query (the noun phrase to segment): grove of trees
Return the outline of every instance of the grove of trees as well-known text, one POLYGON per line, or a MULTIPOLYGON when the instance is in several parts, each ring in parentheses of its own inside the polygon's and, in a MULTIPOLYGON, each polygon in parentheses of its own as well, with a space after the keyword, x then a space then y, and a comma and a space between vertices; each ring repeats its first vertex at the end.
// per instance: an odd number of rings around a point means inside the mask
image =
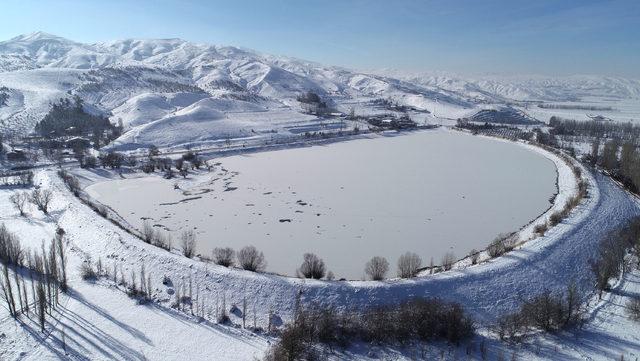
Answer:
POLYGON ((37 133, 44 137, 77 136, 92 136, 97 149, 101 144, 106 144, 120 136, 123 130, 120 125, 113 125, 107 117, 92 114, 85 111, 82 99, 76 96, 73 100, 66 98, 61 98, 58 102, 51 104, 51 108, 41 121, 36 124, 35 129, 37 133))

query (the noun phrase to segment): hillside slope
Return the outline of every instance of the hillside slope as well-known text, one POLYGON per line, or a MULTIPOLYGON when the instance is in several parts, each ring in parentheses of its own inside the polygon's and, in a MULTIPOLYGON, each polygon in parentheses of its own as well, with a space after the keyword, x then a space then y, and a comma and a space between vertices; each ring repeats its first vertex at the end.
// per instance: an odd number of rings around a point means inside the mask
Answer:
MULTIPOLYGON (((48 110, 51 103, 62 97, 80 96, 88 105, 110 114, 114 123, 121 121, 125 126, 125 134, 116 143, 128 147, 143 147, 153 143, 160 146, 170 147, 194 141, 214 141, 221 138, 253 136, 261 130, 286 136, 291 125, 320 130, 318 118, 304 114, 304 106, 296 100, 297 96, 308 91, 314 92, 339 112, 349 113, 353 108, 358 115, 395 112, 378 104, 375 100, 388 99, 416 110, 409 114, 420 123, 438 123, 443 119, 453 120, 470 115, 482 108, 511 103, 577 101, 585 98, 614 99, 640 99, 640 81, 610 77, 580 76, 558 78, 538 77, 480 77, 474 80, 448 75, 410 75, 388 72, 372 74, 285 57, 264 54, 242 48, 193 43, 179 39, 131 39, 91 44, 84 44, 41 32, 36 32, 0 42, 0 88, 5 87, 8 99, 0 109, 0 131, 12 135, 23 135, 30 132, 48 110), (182 112, 186 107, 202 107, 200 101, 207 98, 213 99, 202 110, 182 112), (200 117, 209 110, 215 110, 211 118, 192 119, 189 114, 196 114, 200 117), (175 127, 178 122, 185 122, 185 127, 175 127), (167 134, 177 131, 184 132, 178 135, 167 134), (187 125, 195 121, 198 127, 187 125)), ((554 112, 539 112, 539 119, 546 120, 554 112)), ((640 113, 628 110, 623 116, 633 118, 640 113)))

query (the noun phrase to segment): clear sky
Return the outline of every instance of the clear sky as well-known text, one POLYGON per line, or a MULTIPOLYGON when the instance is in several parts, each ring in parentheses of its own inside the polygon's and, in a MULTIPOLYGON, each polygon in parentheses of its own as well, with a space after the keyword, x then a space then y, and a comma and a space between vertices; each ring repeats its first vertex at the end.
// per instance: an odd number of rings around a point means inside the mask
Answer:
POLYGON ((409 71, 448 71, 465 74, 492 73, 515 73, 555 75, 585 73, 640 77, 640 0, 403 0, 261 0, 251 1, 159 0, 153 1, 95 0, 73 1, 2 0, 0 7, 0 39, 5 40, 18 35, 40 30, 81 42, 91 42, 129 38, 181 38, 193 41, 246 47, 265 52, 365 70, 387 68, 409 71))

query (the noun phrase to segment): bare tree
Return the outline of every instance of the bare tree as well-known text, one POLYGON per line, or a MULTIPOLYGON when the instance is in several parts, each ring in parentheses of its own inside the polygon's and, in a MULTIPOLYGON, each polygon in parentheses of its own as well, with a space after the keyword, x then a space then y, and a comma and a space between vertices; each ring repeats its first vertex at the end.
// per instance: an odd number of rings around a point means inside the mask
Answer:
POLYGON ((12 194, 10 197, 10 201, 13 205, 19 212, 22 217, 26 216, 26 209, 29 198, 28 194, 25 192, 19 192, 12 194))
POLYGON ((407 252, 401 256, 398 260, 398 276, 402 278, 409 278, 413 277, 417 274, 418 270, 421 266, 422 262, 421 258, 416 254, 411 252, 407 252))
POLYGON ((302 275, 306 278, 321 279, 325 274, 326 270, 324 262, 317 255, 310 253, 305 253, 303 256, 303 262, 299 270, 302 275))
POLYGON ((232 248, 215 248, 213 251, 213 258, 215 263, 222 266, 228 267, 232 266, 234 262, 235 252, 232 248))
POLYGON ((590 159, 591 165, 595 165, 599 162, 598 155, 599 157, 600 139, 596 137, 593 142, 591 146, 591 147, 590 159))
POLYGON ((83 280, 89 281, 93 281, 97 279, 98 275, 95 270, 90 259, 86 259, 79 267, 80 274, 83 280))
POLYGON ((620 275, 621 269, 621 265, 624 259, 625 249, 621 241, 614 235, 609 235, 600 241, 600 242, 596 259, 591 259, 589 262, 591 270, 595 277, 596 283, 596 289, 598 290, 599 298, 602 298, 602 292, 610 289, 609 280, 620 275))
POLYGON ((3 297, 7 304, 9 310, 9 314, 13 317, 17 317, 14 298, 12 290, 11 281, 9 275, 7 263, 3 263, 3 277, 0 281, 0 285, 2 289, 3 293, 3 297))
POLYGON ((66 248, 63 240, 65 232, 62 228, 58 228, 56 232, 56 236, 54 240, 55 246, 57 250, 60 265, 61 275, 61 282, 60 286, 62 292, 66 292, 68 287, 67 286, 67 272, 66 268, 67 264, 66 252, 66 248))
POLYGON ((263 253, 258 251, 254 246, 248 246, 241 249, 237 254, 237 259, 239 266, 246 270, 255 272, 259 271, 263 271, 266 267, 266 262, 263 253))
POLYGON ((45 314, 47 306, 47 294, 45 290, 44 286, 42 282, 38 282, 37 287, 37 299, 38 309, 39 321, 41 329, 41 332, 45 333, 45 314))
POLYGON ((370 261, 368 261, 365 267, 365 272, 372 280, 377 281, 384 280, 389 269, 389 264, 385 257, 374 256, 370 261))
POLYGON ((194 230, 189 230, 183 232, 181 236, 182 246, 183 256, 190 258, 194 256, 196 244, 196 236, 194 230))
POLYGON ((455 256, 452 252, 446 252, 442 259, 442 266, 445 271, 450 270, 455 262, 456 261, 455 256))
POLYGON ((613 139, 606 142, 605 143, 602 151, 602 155, 600 161, 601 165, 606 169, 612 171, 617 170, 619 165, 618 156, 620 145, 619 141, 617 139, 613 139))
POLYGON ((49 189, 34 189, 31 195, 30 201, 41 211, 45 214, 48 214, 49 205, 53 197, 53 192, 49 189))
POLYGON ((335 278, 335 276, 333 272, 332 271, 328 271, 326 276, 326 280, 331 281, 333 281, 335 278))
POLYGON ((143 223, 142 234, 142 239, 147 243, 152 243, 154 239, 155 235, 155 231, 153 227, 149 221, 146 219, 143 223))

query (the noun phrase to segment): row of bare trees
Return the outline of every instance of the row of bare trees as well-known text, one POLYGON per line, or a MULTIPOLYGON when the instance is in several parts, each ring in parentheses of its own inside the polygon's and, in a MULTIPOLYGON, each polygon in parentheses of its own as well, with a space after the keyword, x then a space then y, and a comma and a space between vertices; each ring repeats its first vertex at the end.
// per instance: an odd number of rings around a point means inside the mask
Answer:
MULTIPOLYGON (((397 276, 401 278, 414 278, 423 267, 422 259, 415 253, 411 252, 407 252, 400 256, 397 262, 397 276)), ((365 274, 372 280, 377 281, 384 280, 389 270, 389 262, 383 257, 375 256, 365 265, 365 274)), ((455 255, 451 252, 447 252, 443 256, 439 267, 434 266, 433 259, 428 267, 430 273, 438 272, 443 270, 446 271, 452 269, 454 264, 456 261, 455 255)))
MULTIPOLYGON (((169 251, 171 250, 173 241, 170 233, 161 231, 155 227, 147 220, 145 220, 142 227, 141 236, 142 240, 145 242, 169 251)), ((185 230, 180 236, 182 254, 188 258, 193 258, 196 254, 196 250, 197 240, 195 232, 192 230, 185 230)))
POLYGON ((17 318, 21 315, 33 312, 37 316, 42 332, 45 332, 45 323, 47 315, 51 315, 54 308, 58 305, 60 292, 68 291, 67 278, 67 260, 64 236, 64 231, 59 227, 47 250, 43 242, 40 252, 31 252, 23 249, 17 236, 7 230, 3 223, 0 227, 0 261, 2 265, 2 276, 0 280, 0 288, 2 292, 2 296, 12 317, 17 318), (30 287, 26 284, 28 279, 30 287), (12 272, 13 277, 9 277, 12 272))
MULTIPOLYGON (((324 261, 316 255, 312 253, 305 253, 303 256, 303 262, 296 272, 299 277, 318 279, 325 278, 332 281, 334 277, 332 272, 327 272, 324 261)), ((408 252, 399 257, 397 264, 397 276, 401 278, 410 278, 415 277, 422 268, 422 259, 416 253, 408 252)), ((365 264, 365 273, 370 280, 377 281, 385 280, 391 266, 385 257, 375 256, 365 264)), ((435 267, 432 261, 429 267, 431 273, 443 270, 450 270, 456 261, 454 254, 448 251, 442 258, 442 262, 440 267, 435 267)), ((232 254, 233 250, 226 248, 225 249, 219 248, 214 251, 214 259, 218 264, 225 265, 232 264, 232 254)))
POLYGON ((28 187, 33 185, 34 173, 31 171, 19 171, 17 172, 0 172, 0 185, 9 186, 17 186, 28 187))
POLYGON ((630 248, 636 251, 636 257, 640 257, 640 216, 631 220, 619 229, 610 233, 601 240, 599 244, 596 256, 590 260, 589 264, 595 279, 595 287, 601 299, 603 292, 610 290, 610 280, 614 278, 619 277, 625 268, 625 256, 630 248))
POLYGON ((598 165, 609 172, 611 176, 625 185, 631 191, 635 193, 640 193, 640 151, 638 151, 638 138, 622 142, 617 139, 610 139, 603 142, 598 137, 592 142, 591 152, 587 159, 593 164, 598 165))

